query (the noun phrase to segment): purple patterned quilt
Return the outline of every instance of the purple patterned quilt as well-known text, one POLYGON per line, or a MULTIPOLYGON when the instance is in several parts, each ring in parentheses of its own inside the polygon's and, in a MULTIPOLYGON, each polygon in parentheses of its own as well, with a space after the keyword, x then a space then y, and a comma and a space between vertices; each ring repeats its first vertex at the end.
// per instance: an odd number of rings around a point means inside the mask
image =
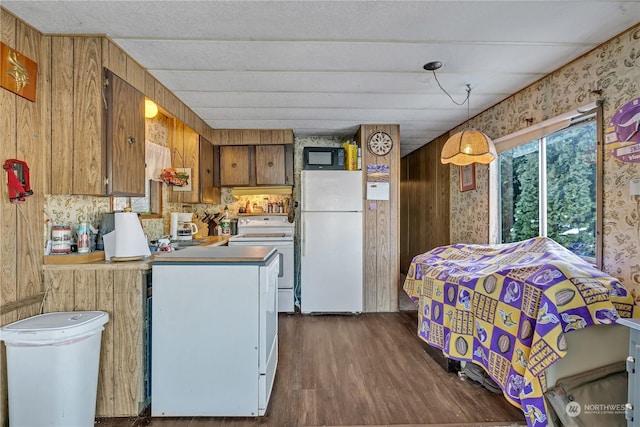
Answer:
POLYGON ((539 237, 516 243, 493 245, 478 245, 458 244, 440 247, 415 257, 410 266, 403 289, 418 305, 418 336, 427 343, 441 349, 449 358, 477 363, 500 385, 507 400, 523 410, 529 426, 543 426, 547 424, 547 411, 543 396, 546 389, 545 369, 568 353, 564 333, 594 325, 614 323, 618 317, 639 317, 640 313, 630 294, 619 281, 592 266, 551 239, 539 237))

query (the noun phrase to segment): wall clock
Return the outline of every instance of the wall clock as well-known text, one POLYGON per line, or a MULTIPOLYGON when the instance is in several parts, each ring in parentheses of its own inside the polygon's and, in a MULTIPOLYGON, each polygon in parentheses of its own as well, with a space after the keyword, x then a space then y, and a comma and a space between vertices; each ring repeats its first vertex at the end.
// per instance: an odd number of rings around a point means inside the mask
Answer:
POLYGON ((382 156, 386 155, 390 152, 393 147, 393 141, 391 137, 387 133, 380 131, 375 131, 369 138, 367 144, 368 148, 371 153, 375 155, 382 156))

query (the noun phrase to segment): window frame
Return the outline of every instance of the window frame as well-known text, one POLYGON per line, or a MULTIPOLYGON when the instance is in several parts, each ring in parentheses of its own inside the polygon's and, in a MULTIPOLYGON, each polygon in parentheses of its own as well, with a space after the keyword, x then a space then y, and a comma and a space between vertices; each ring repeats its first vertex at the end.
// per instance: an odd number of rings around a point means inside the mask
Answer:
MULTIPOLYGON (((147 214, 140 214, 140 219, 154 219, 163 218, 163 199, 162 195, 163 191, 163 183, 159 181, 149 180, 149 191, 150 189, 149 200, 150 208, 151 212, 147 214)), ((129 207, 131 206, 131 199, 136 197, 132 197, 110 196, 110 210, 115 211, 115 199, 126 199, 126 202, 129 207)))
MULTIPOLYGON (((592 263, 598 268, 603 268, 603 180, 604 134, 603 101, 593 103, 524 129, 518 131, 495 140, 496 151, 499 153, 534 140, 539 140, 558 131, 583 122, 593 116, 596 123, 596 190, 595 259, 590 257, 583 258, 592 263)), ((497 158, 489 166, 489 244, 498 244, 502 243, 501 234, 500 166, 497 158)), ((539 164, 541 191, 546 191, 546 174, 541 172, 547 169, 545 153, 539 152, 540 164, 539 164)), ((540 202, 540 209, 541 235, 546 235, 546 211, 542 212, 544 205, 540 202)), ((544 150, 545 144, 540 144, 541 150, 544 150)), ((542 201, 542 193, 540 195, 542 201)))

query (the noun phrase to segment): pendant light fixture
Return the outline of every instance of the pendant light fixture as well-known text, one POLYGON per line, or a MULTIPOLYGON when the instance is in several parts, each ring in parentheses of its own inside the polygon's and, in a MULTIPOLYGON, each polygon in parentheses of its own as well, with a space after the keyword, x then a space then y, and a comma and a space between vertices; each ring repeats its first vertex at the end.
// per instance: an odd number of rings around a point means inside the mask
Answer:
POLYGON ((468 115, 467 120, 467 128, 450 136, 444 145, 441 154, 441 163, 445 164, 450 163, 456 165, 463 166, 475 163, 488 164, 497 157, 495 146, 490 138, 482 132, 468 126, 470 118, 470 111, 469 101, 471 90, 470 84, 467 84, 467 97, 460 103, 456 102, 446 90, 441 85, 434 71, 442 67, 442 63, 438 61, 426 63, 423 68, 428 71, 432 71, 436 81, 441 90, 457 105, 463 105, 467 102, 468 115))

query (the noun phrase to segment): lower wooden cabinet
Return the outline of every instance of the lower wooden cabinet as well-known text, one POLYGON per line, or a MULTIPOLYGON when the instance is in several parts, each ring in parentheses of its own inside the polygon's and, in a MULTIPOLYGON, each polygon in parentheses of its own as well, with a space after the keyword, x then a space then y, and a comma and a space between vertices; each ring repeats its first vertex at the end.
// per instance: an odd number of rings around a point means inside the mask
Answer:
POLYGON ((150 326, 150 265, 143 262, 124 265, 93 264, 75 265, 44 265, 44 284, 47 291, 44 303, 44 312, 95 310, 106 311, 109 315, 109 320, 105 325, 101 345, 96 410, 96 417, 112 417, 135 416, 141 413, 150 402, 150 351, 149 346, 150 326))

